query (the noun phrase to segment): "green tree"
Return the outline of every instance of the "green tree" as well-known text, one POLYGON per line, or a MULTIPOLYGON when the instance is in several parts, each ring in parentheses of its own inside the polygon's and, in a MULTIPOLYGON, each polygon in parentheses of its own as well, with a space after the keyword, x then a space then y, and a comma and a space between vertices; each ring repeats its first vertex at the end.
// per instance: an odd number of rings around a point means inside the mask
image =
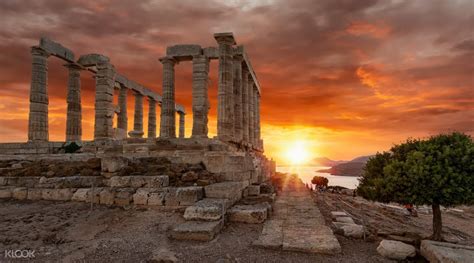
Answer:
POLYGON ((433 212, 433 240, 442 240, 442 222, 440 206, 447 207, 464 204, 469 205, 474 203, 474 144, 471 137, 461 133, 455 132, 451 134, 441 134, 425 140, 417 140, 409 139, 405 143, 393 146, 389 152, 379 153, 369 159, 364 169, 364 173, 357 190, 358 194, 368 199, 383 202, 396 202, 404 204, 431 205, 433 212))
POLYGON ((329 182, 327 178, 326 177, 318 176, 314 176, 311 181, 311 183, 317 186, 322 187, 326 187, 328 186, 328 182, 329 182))

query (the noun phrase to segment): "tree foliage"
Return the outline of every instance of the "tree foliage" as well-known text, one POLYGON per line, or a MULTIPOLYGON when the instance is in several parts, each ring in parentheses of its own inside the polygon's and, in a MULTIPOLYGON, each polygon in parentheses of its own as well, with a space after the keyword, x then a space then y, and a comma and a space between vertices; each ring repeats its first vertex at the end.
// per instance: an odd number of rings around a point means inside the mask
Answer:
POLYGON ((318 176, 314 176, 311 181, 311 183, 317 186, 322 187, 326 187, 328 186, 328 182, 329 182, 327 178, 326 177, 318 176))
MULTIPOLYGON (((389 152, 378 153, 373 157, 369 159, 365 167, 364 172, 357 190, 358 194, 370 200, 385 202, 397 202, 403 204, 426 205, 432 205, 435 211, 441 205, 446 207, 465 204, 467 205, 474 204, 474 144, 471 136, 456 132, 451 134, 441 134, 425 140, 410 139, 403 143, 392 147, 389 152)), ((441 225, 441 217, 438 221, 441 225)))

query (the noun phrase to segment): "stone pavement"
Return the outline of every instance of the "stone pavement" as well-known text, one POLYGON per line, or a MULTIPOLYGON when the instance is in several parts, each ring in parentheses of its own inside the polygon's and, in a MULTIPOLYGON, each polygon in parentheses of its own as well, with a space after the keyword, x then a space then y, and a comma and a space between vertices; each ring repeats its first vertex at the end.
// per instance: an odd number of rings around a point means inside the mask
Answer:
POLYGON ((253 244, 261 247, 312 253, 335 254, 341 252, 340 244, 330 228, 326 225, 323 217, 313 200, 308 190, 298 177, 288 177, 288 179, 274 204, 274 213, 270 220, 267 220, 259 237, 253 244))

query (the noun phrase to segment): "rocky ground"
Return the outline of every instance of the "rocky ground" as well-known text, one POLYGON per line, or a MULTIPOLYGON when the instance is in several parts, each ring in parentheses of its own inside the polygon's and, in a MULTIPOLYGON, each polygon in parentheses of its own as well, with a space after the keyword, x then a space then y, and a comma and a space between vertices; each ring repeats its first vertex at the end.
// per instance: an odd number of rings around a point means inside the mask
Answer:
MULTIPOLYGON (((74 260, 85 260, 89 262, 127 262, 146 261, 154 259, 176 259, 183 262, 352 262, 387 262, 375 250, 381 238, 377 235, 397 234, 405 237, 430 234, 431 215, 420 214, 419 217, 410 217, 361 199, 342 195, 326 193, 315 195, 314 200, 330 225, 330 211, 343 210, 350 214, 357 223, 363 223, 369 230, 366 240, 356 240, 337 235, 342 248, 342 254, 331 256, 280 251, 255 247, 251 243, 257 239, 262 229, 262 224, 251 225, 234 223, 228 224, 217 238, 210 242, 175 241, 168 238, 171 227, 184 221, 182 213, 155 209, 115 208, 73 202, 27 201, 0 200, 0 251, 11 249, 35 249, 35 259, 39 261, 74 260)), ((466 244, 473 244, 474 230, 473 226, 474 212, 473 208, 464 208, 464 213, 444 212, 445 235, 448 240, 466 244)), ((412 261, 424 262, 420 257, 412 261)))

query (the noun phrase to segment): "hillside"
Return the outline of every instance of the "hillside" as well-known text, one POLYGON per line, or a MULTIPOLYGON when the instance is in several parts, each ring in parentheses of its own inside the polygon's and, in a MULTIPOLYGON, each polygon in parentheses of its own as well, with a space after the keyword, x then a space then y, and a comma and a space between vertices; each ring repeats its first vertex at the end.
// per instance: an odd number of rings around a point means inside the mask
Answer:
POLYGON ((323 169, 317 171, 319 172, 324 172, 332 174, 330 175, 351 176, 361 176, 366 162, 372 156, 362 156, 354 159, 349 162, 337 164, 328 169, 323 169))
POLYGON ((348 161, 337 160, 333 160, 326 157, 317 157, 319 158, 314 158, 313 161, 314 165, 321 166, 333 167, 334 166, 343 163, 347 162, 348 161))

